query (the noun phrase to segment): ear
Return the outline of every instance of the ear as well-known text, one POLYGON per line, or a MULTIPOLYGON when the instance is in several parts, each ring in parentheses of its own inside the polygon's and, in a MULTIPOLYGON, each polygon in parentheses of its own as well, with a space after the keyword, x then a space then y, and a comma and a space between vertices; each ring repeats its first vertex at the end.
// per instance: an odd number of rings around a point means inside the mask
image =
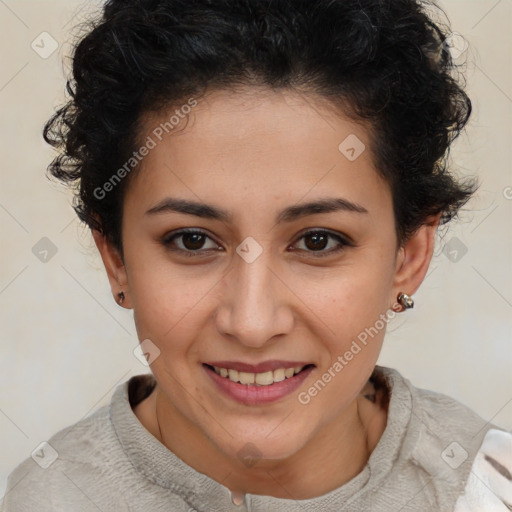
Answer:
POLYGON ((121 306, 128 309, 132 309, 127 276, 125 265, 119 252, 106 238, 100 231, 92 228, 92 234, 96 245, 100 254, 107 273, 114 299, 119 303, 119 299, 118 294, 123 291, 125 298, 121 306))
POLYGON ((402 292, 412 296, 416 292, 426 276, 433 254, 435 242, 435 235, 440 221, 441 213, 428 218, 425 224, 420 227, 400 248, 397 254, 395 274, 393 282, 393 295, 391 298, 392 304, 396 303, 398 294, 402 292))

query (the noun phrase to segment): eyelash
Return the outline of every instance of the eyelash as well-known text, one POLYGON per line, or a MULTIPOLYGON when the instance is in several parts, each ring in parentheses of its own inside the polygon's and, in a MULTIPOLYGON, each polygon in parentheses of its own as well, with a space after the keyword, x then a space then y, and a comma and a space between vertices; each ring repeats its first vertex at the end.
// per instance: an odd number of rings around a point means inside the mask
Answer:
MULTIPOLYGON (((316 234, 326 235, 330 238, 337 240, 340 244, 338 248, 327 251, 311 251, 300 249, 303 251, 313 254, 315 258, 320 258, 328 256, 341 251, 346 247, 352 247, 355 245, 345 238, 324 229, 314 229, 304 233, 292 244, 294 245, 301 240, 309 235, 316 234)), ((168 249, 176 252, 180 252, 187 257, 196 257, 200 256, 201 249, 196 251, 172 248, 171 245, 174 240, 188 234, 197 234, 202 235, 213 240, 207 233, 201 230, 191 229, 181 230, 170 235, 166 235, 162 240, 162 244, 168 249)), ((211 251, 215 249, 206 249, 206 251, 211 251)))

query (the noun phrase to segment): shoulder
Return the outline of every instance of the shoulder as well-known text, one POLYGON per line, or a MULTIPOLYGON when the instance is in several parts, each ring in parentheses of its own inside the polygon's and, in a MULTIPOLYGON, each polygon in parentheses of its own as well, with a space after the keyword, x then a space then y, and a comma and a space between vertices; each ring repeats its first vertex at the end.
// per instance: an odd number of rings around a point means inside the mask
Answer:
POLYGON ((395 369, 384 367, 377 367, 376 380, 380 387, 386 386, 392 394, 397 394, 396 398, 403 400, 406 396, 411 410, 411 421, 410 425, 428 431, 435 437, 447 438, 452 437, 454 441, 466 442, 470 445, 479 447, 487 430, 494 427, 499 428, 485 420, 476 412, 466 405, 454 398, 445 394, 415 386, 395 369))
MULTIPOLYGON (((468 406, 445 394, 414 386, 396 370, 384 367, 377 367, 377 374, 390 393, 390 414, 402 417, 405 423, 403 434, 398 433, 401 437, 399 459, 404 465, 401 471, 406 471, 410 479, 417 479, 423 493, 428 495, 435 509, 453 510, 456 502, 467 487, 475 485, 473 469, 477 464, 490 463, 480 454, 485 440, 501 439, 501 447, 510 434, 503 429, 485 420, 468 406)), ((508 454, 508 462, 502 458, 497 460, 510 471, 510 463, 512 456, 508 454)), ((475 508, 466 511, 486 510, 490 512, 495 509, 475 508)), ((466 512, 465 508, 456 512, 466 512)))
POLYGON ((470 475, 463 493, 458 499, 454 512, 476 512, 482 510, 499 512, 512 510, 512 432, 495 429, 490 429, 487 433, 473 463, 470 475))
MULTIPOLYGON (((15 468, 9 475, 2 510, 13 512, 24 510, 52 511, 59 510, 90 510, 92 504, 89 490, 97 491, 105 487, 105 478, 115 464, 117 474, 125 466, 131 465, 125 456, 118 440, 110 418, 110 407, 106 405, 89 416, 58 432, 47 441, 40 444, 31 455, 15 468)), ((115 393, 123 392, 122 388, 115 393)))

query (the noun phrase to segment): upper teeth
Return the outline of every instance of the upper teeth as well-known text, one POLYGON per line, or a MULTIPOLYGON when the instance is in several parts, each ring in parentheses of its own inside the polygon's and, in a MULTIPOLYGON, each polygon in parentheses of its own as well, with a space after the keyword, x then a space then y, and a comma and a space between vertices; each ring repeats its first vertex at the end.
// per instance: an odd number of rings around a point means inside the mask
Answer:
POLYGON ((227 377, 231 381, 249 385, 254 384, 257 386, 264 386, 273 384, 275 382, 279 382, 291 377, 300 372, 305 366, 300 366, 293 368, 280 368, 273 371, 269 371, 260 373, 252 373, 239 371, 232 369, 219 368, 214 366, 214 371, 222 377, 227 377))

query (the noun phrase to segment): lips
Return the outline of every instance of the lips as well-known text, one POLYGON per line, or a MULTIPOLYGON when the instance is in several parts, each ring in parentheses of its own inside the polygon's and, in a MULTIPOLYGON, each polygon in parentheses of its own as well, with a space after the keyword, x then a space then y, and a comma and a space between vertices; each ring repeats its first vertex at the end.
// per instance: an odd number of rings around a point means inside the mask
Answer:
POLYGON ((259 405, 268 404, 283 399, 297 390, 304 382, 315 368, 313 364, 305 364, 299 361, 269 361, 256 365, 238 362, 218 361, 213 361, 202 365, 208 377, 214 384, 216 388, 226 396, 240 403, 247 405, 259 405), (278 368, 261 372, 251 372, 239 371, 229 366, 245 369, 278 368), (296 363, 298 367, 289 367, 293 375, 287 376, 283 368, 296 363))

